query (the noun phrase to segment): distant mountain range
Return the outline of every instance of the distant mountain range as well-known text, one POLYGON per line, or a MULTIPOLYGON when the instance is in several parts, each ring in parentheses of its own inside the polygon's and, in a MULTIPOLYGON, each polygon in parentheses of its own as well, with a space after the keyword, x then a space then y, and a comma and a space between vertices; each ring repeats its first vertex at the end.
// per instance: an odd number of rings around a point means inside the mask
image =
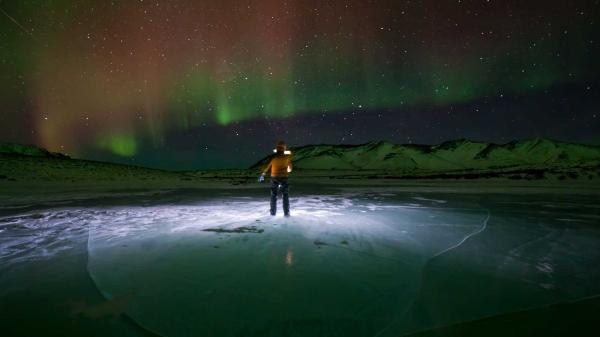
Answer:
MULTIPOLYGON (((381 141, 357 145, 309 145, 290 149, 293 153, 294 177, 323 177, 343 179, 364 178, 434 179, 443 178, 456 179, 499 178, 522 179, 600 179, 600 146, 569 143, 540 138, 499 144, 472 141, 464 139, 449 141, 436 145, 395 144, 381 141)), ((198 171, 172 172, 133 166, 76 159, 32 145, 0 143, 0 180, 94 180, 103 179, 107 180, 139 178, 143 180, 172 179, 188 181, 209 177, 238 177, 242 182, 254 180, 258 170, 267 164, 270 156, 264 158, 246 170, 198 171)))
POLYGON ((48 157, 63 158, 63 159, 70 158, 66 155, 61 153, 55 152, 51 152, 43 148, 34 145, 30 145, 13 143, 0 143, 0 154, 6 154, 21 155, 39 157, 48 157))
MULTIPOLYGON (((596 166, 600 165, 600 146, 577 144, 557 141, 541 138, 511 142, 504 144, 478 142, 462 139, 444 142, 438 145, 420 145, 406 144, 400 145, 382 141, 356 145, 308 145, 292 149, 294 169, 309 170, 384 171, 396 174, 425 173, 434 173, 477 170, 481 171, 502 170, 520 168, 540 168, 540 169, 596 166)), ((270 158, 265 157, 250 168, 255 169, 265 165, 270 158)))

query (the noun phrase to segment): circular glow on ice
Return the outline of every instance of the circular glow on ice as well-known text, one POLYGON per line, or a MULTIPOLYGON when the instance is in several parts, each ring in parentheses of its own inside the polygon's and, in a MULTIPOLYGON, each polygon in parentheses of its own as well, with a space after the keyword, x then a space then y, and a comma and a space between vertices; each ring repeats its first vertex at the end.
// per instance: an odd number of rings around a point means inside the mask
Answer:
MULTIPOLYGON (((494 217, 494 213, 472 201, 455 202, 419 197, 399 200, 393 194, 303 195, 291 200, 292 218, 269 216, 267 198, 239 197, 217 198, 196 203, 135 207, 114 207, 105 209, 90 220, 88 270, 105 297, 131 297, 127 314, 143 326, 164 336, 218 335, 223 336, 272 336, 293 335, 318 336, 393 335, 553 303, 558 298, 539 290, 566 287, 574 279, 555 277, 560 269, 558 261, 568 253, 555 243, 549 251, 545 240, 534 241, 540 230, 494 217), (527 249, 528 260, 521 257, 527 249), (523 244, 523 234, 530 240, 523 244), (514 294, 531 293, 525 297, 514 294), (481 278, 495 280, 486 283, 481 278)), ((599 286, 583 280, 576 291, 564 295, 564 300, 597 293, 599 286)))

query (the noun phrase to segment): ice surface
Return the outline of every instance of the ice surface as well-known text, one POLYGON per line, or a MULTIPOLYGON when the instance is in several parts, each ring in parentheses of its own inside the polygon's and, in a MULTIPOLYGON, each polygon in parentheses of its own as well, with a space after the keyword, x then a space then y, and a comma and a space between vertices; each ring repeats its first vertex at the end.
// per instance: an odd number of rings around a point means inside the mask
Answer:
POLYGON ((25 263, 32 260, 49 259, 63 251, 70 249, 76 242, 80 242, 83 236, 88 236, 88 229, 83 220, 95 216, 95 211, 89 210, 78 210, 56 209, 49 211, 44 211, 10 216, 0 217, 0 267, 5 267, 16 264, 25 263))
MULTIPOLYGON (((142 194, 116 201, 104 199, 2 209, 0 219, 0 296, 7 296, 23 284, 44 274, 40 284, 63 282, 57 272, 69 269, 63 265, 75 248, 87 246, 88 272, 105 298, 126 298, 125 313, 146 328, 166 336, 391 336, 589 297, 600 294, 600 212, 600 207, 591 196, 529 194, 515 195, 501 194, 415 193, 359 189, 347 192, 293 193, 291 218, 267 216, 268 197, 247 191, 217 190, 202 195, 174 193, 142 194)), ((52 297, 65 301, 72 299, 67 293, 52 297)))
POLYGON ((408 195, 369 193, 297 195, 292 198, 292 218, 267 216, 267 198, 250 196, 239 197, 222 195, 196 201, 189 200, 140 206, 105 207, 78 214, 89 224, 88 271, 106 298, 128 296, 133 299, 126 313, 144 327, 165 336, 389 336, 592 296, 600 293, 600 271, 595 267, 600 260, 597 205, 581 200, 526 196, 408 195))

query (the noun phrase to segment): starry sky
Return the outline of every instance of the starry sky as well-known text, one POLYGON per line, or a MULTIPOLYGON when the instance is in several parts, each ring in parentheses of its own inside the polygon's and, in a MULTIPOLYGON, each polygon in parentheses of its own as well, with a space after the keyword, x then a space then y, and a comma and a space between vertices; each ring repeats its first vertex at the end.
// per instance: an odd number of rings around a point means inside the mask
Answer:
POLYGON ((126 0, 122 1, 0 0, 0 141, 35 144, 79 158, 119 162, 168 169, 245 168, 271 152, 276 140, 283 139, 291 146, 322 143, 355 144, 376 140, 431 144, 457 138, 501 142, 538 136, 600 145, 600 1, 485 0, 361 1, 293 0, 126 0))

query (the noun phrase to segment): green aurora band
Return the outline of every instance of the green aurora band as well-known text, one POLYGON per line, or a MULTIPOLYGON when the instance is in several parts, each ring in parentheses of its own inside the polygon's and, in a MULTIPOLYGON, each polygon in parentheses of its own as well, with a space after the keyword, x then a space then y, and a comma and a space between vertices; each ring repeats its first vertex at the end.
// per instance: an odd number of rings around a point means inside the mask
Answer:
POLYGON ((382 2, 381 6, 373 6, 364 1, 332 2, 258 0, 206 2, 184 0, 167 3, 83 1, 3 1, 0 6, 18 25, 6 16, 0 16, 1 75, 4 84, 0 104, 8 111, 18 111, 26 101, 34 120, 30 124, 21 123, 19 114, 9 114, 4 121, 19 126, 32 137, 31 141, 52 149, 77 154, 82 142, 124 157, 134 156, 140 148, 140 139, 151 139, 155 147, 161 146, 165 131, 194 128, 207 123, 224 126, 257 119, 283 119, 301 115, 422 106, 443 106, 468 102, 482 98, 538 91, 561 84, 594 80, 600 72, 598 64, 588 56, 586 47, 594 37, 595 27, 589 24, 590 17, 577 11, 582 1, 545 7, 541 1, 533 18, 525 8, 514 14, 518 2, 492 2, 477 6, 477 15, 456 3, 435 1, 409 2, 382 2), (551 25, 543 18, 554 18, 551 25))

